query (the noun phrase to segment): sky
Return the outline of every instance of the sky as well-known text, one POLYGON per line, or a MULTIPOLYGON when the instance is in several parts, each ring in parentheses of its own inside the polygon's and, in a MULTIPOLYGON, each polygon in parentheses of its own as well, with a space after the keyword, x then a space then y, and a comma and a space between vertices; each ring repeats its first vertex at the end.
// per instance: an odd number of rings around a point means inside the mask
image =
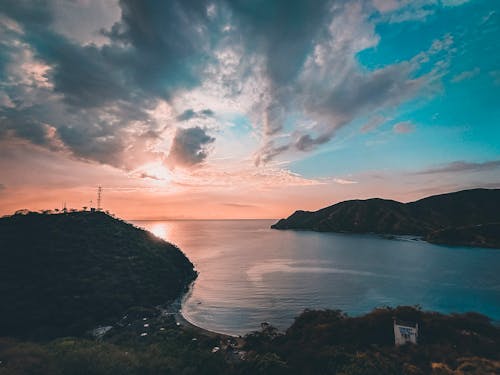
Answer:
POLYGON ((278 218, 287 216, 297 209, 314 210, 344 200, 378 197, 406 202, 434 194, 479 187, 500 189, 500 0, 171 0, 167 1, 59 0, 36 1, 4 0, 0 2, 0 215, 10 214, 19 209, 40 210, 66 207, 77 208, 95 206, 97 186, 103 186, 102 207, 126 219, 183 219, 278 218))

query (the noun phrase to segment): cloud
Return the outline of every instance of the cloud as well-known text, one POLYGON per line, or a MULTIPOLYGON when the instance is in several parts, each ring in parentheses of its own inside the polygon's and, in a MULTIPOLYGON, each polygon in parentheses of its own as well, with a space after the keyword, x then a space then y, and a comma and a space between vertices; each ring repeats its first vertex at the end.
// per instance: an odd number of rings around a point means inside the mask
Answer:
POLYGON ((209 109, 205 109, 197 112, 192 109, 187 109, 181 114, 175 118, 179 121, 188 121, 195 118, 205 118, 212 117, 216 114, 211 110, 209 109))
POLYGON ((379 12, 383 13, 393 11, 401 7, 401 3, 397 0, 373 0, 373 5, 379 12))
POLYGON ((396 133, 401 134, 405 134, 413 132, 415 127, 414 126, 411 122, 407 121, 403 121, 403 122, 396 123, 393 127, 393 131, 396 133))
POLYGON ((375 30, 375 25, 370 18, 370 10, 362 2, 336 2, 327 7, 328 16, 298 75, 286 85, 282 85, 278 93, 273 96, 273 116, 264 114, 264 119, 272 117, 271 127, 264 122, 265 135, 263 144, 257 155, 257 161, 268 162, 277 157, 283 152, 304 151, 310 152, 334 138, 338 130, 352 123, 355 119, 368 116, 375 112, 389 111, 424 92, 431 94, 443 71, 446 67, 448 51, 453 43, 453 39, 447 35, 441 40, 434 41, 427 51, 423 51, 410 60, 392 64, 371 70, 363 68, 356 57, 359 52, 377 45, 380 39, 375 30), (283 113, 300 113, 301 117, 307 119, 308 127, 297 126, 292 132, 283 127, 287 117, 283 113), (421 68, 433 55, 442 54, 442 63, 430 70, 421 68), (274 140, 279 140, 280 149, 270 146, 274 140))
POLYGON ((208 1, 202 0, 187 1, 177 0, 167 2, 159 1, 138 2, 131 0, 124 0, 120 2, 121 8, 121 20, 113 25, 112 29, 104 33, 115 43, 114 48, 105 48, 106 55, 119 66, 123 67, 130 75, 135 85, 146 92, 168 99, 178 88, 191 88, 196 86, 200 83, 199 68, 206 58, 210 51, 210 38, 218 33, 207 14, 208 1), (117 48, 121 44, 125 44, 125 48, 117 48))
POLYGON ((290 148, 290 145, 286 144, 277 146, 274 141, 271 140, 262 147, 258 152, 255 157, 255 165, 259 166, 259 165, 267 163, 273 159, 278 155, 284 152, 290 148))
POLYGON ((167 164, 174 167, 176 166, 180 166, 189 168, 201 164, 207 157, 209 152, 207 147, 215 141, 215 139, 207 134, 205 129, 198 127, 184 129, 178 128, 176 131, 170 151, 167 160, 167 164))
POLYGON ((322 29, 329 16, 329 12, 332 2, 328 0, 318 0, 314 2, 304 1, 282 1, 267 2, 263 1, 251 2, 243 0, 237 0, 228 2, 230 8, 233 13, 236 25, 245 41, 246 47, 250 50, 257 50, 265 56, 266 68, 268 75, 276 88, 287 84, 298 76, 309 52, 312 50, 314 41, 322 29))
POLYGON ((102 45, 106 43, 108 39, 99 31, 104 28, 109 29, 115 22, 119 21, 121 12, 118 1, 107 1, 93 0, 77 1, 53 0, 46 6, 50 7, 54 14, 53 25, 54 30, 62 35, 83 45, 94 43, 98 45, 102 45))
POLYGON ((162 180, 162 179, 158 177, 148 173, 144 172, 140 173, 139 177, 143 179, 149 179, 158 180, 158 181, 162 180))
POLYGON ((157 104, 157 98, 146 95, 138 95, 140 89, 130 83, 122 66, 111 59, 112 46, 81 45, 53 31, 53 15, 49 12, 52 8, 39 3, 23 2, 9 3, 1 5, 6 15, 0 26, 8 29, 1 41, 0 58, 0 76, 3 76, 5 94, 11 103, 0 108, 0 137, 5 138, 15 137, 29 140, 34 144, 54 150, 60 150, 69 155, 79 158, 129 169, 149 158, 159 156, 151 149, 156 141, 147 135, 158 130, 159 125, 148 112, 157 104))
POLYGON ((7 189, 6 188, 6 186, 5 185, 0 183, 0 191, 7 189))
POLYGON ((307 151, 312 150, 315 146, 323 144, 331 140, 333 134, 329 134, 327 133, 318 136, 314 138, 310 136, 312 135, 307 134, 300 136, 296 142, 295 141, 295 146, 298 150, 303 151, 307 151))
MULTIPOLYGON (((261 166, 286 153, 310 152, 332 140, 338 131, 358 118, 390 110, 413 98, 425 88, 430 88, 440 69, 436 67, 429 73, 422 73, 420 63, 412 60, 395 63, 370 70, 359 64, 358 53, 378 45, 380 37, 376 28, 378 20, 413 6, 409 1, 345 1, 341 0, 250 2, 243 0, 143 1, 121 0, 118 5, 91 1, 66 5, 59 0, 49 0, 45 3, 7 0, 0 5, 3 14, 0 24, 4 36, 0 42, 0 77, 3 82, 0 93, 0 137, 18 137, 85 161, 101 163, 130 171, 152 161, 166 160, 173 164, 188 166, 201 165, 214 141, 199 124, 222 132, 233 124, 226 119, 236 115, 248 119, 252 127, 252 150, 246 150, 247 155, 255 154, 255 164, 261 166), (182 132, 194 128, 196 124, 206 137, 182 132), (156 115, 161 104, 169 107, 166 115, 156 115), (72 27, 68 19, 81 15, 72 27), (192 139, 192 146, 183 141, 182 136, 192 139), (172 143, 171 152, 165 152, 168 143, 172 143)), ((368 131, 378 126, 375 118, 361 130, 368 131)), ((427 51, 426 58, 435 52, 427 51)))
MULTIPOLYGON (((150 112, 164 99, 170 99, 177 90, 196 87, 200 81, 200 64, 205 63, 209 46, 210 24, 206 14, 206 1, 195 1, 187 3, 183 1, 139 3, 125 0, 120 2, 120 11, 110 4, 106 6, 90 1, 85 9, 79 10, 82 4, 59 4, 59 0, 35 3, 31 2, 16 2, 7 0, 0 5, 2 16, 0 28, 7 29, 0 43, 0 77, 5 84, 0 96, 0 104, 4 110, 0 130, 0 137, 14 136, 30 140, 35 144, 54 147, 46 134, 47 126, 54 131, 55 137, 73 156, 126 169, 136 168, 137 164, 162 156, 155 149, 161 139, 148 137, 148 132, 158 132, 173 124, 173 119, 160 125, 150 112), (33 73, 29 81, 22 70, 29 66, 33 73), (72 17, 78 18, 78 13, 82 17, 77 19, 73 28, 67 22, 72 17), (100 35, 94 32, 101 27, 100 35)), ((196 112, 197 116, 212 117, 213 111, 207 109, 196 112)))
POLYGON ((415 9, 409 8, 411 9, 406 9, 399 12, 391 15, 389 21, 391 23, 400 23, 410 21, 422 21, 426 20, 429 16, 434 14, 434 9, 430 9, 420 8, 415 9))
POLYGON ((387 119, 385 117, 376 115, 372 117, 362 126, 361 131, 363 133, 367 133, 372 131, 376 129, 382 125, 387 119))
POLYGON ((500 160, 491 160, 493 161, 481 162, 474 162, 458 161, 447 164, 433 168, 427 169, 414 173, 420 175, 434 174, 449 173, 474 172, 476 172, 496 169, 500 168, 500 160))
POLYGON ((359 182, 352 180, 337 178, 333 178, 332 181, 338 184, 345 185, 353 184, 357 184, 359 182))
POLYGON ((471 0, 441 0, 442 4, 446 7, 450 7, 459 6, 464 4, 470 1, 471 0))
POLYGON ((10 97, 4 92, 0 92, 0 109, 1 107, 6 108, 14 108, 15 106, 10 97))
POLYGON ((242 204, 238 203, 224 202, 226 203, 221 203, 222 205, 230 207, 241 208, 254 208, 259 206, 248 204, 242 204))
POLYGON ((472 78, 476 76, 480 73, 480 68, 477 67, 473 69, 472 70, 464 71, 454 76, 451 80, 451 81, 455 83, 459 82, 472 78))

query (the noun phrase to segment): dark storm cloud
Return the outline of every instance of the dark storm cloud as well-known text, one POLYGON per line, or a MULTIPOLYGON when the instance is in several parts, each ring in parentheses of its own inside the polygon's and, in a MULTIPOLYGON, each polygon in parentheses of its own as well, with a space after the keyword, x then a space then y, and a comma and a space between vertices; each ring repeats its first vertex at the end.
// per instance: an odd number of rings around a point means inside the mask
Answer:
POLYGON ((118 106, 118 107, 101 111, 80 111, 78 115, 68 116, 68 124, 60 125, 57 133, 63 143, 72 150, 75 156, 88 160, 94 160, 120 168, 128 170, 142 164, 144 157, 153 155, 150 145, 161 140, 160 130, 155 130, 151 124, 151 128, 137 129, 129 126, 129 121, 138 121, 147 122, 148 118, 146 112, 127 105, 118 106))
POLYGON ((210 49, 210 37, 214 31, 208 21, 207 14, 207 1, 202 0, 194 1, 145 1, 121 0, 120 4, 122 11, 121 21, 115 24, 109 32, 105 32, 113 41, 125 44, 127 53, 115 56, 115 61, 125 67, 131 74, 136 85, 145 91, 167 98, 171 95, 173 90, 180 87, 194 87, 201 81, 197 69, 206 59, 206 54, 210 49))
POLYGON ((42 28, 48 25, 54 19, 50 11, 49 1, 16 0, 3 0, 0 5, 0 11, 6 14, 13 19, 24 24, 37 28, 42 28))
POLYGON ((328 6, 332 1, 319 0, 315 1, 279 0, 274 1, 260 0, 255 1, 237 0, 227 2, 235 15, 235 20, 240 29, 249 50, 260 50, 265 54, 269 76, 277 86, 287 84, 294 79, 301 69, 307 56, 312 50, 314 41, 318 36, 328 16, 328 6))
POLYGON ((51 27, 53 19, 49 11, 50 7, 48 1, 34 2, 13 2, 7 1, 2 4, 1 10, 24 28, 21 39, 33 49, 37 57, 52 67, 51 76, 55 91, 62 94, 65 101, 77 107, 88 107, 101 106, 111 101, 127 98, 129 91, 125 89, 125 83, 119 67, 114 66, 107 56, 109 52, 105 49, 100 49, 94 45, 81 46, 52 31, 51 27))
POLYGON ((83 127, 73 127, 63 126, 59 128, 59 134, 63 142, 71 148, 76 155, 86 159, 98 160, 102 163, 111 165, 121 167, 121 152, 126 147, 119 132, 114 133, 99 131, 93 131, 83 127), (98 133, 103 133, 103 135, 98 135, 98 133))
POLYGON ((192 87, 200 83, 196 68, 204 61, 204 57, 209 50, 208 37, 209 26, 206 14, 206 1, 132 1, 122 0, 120 4, 122 11, 122 18, 108 31, 102 30, 113 42, 101 47, 93 45, 82 46, 71 41, 53 31, 49 2, 4 2, 1 10, 24 27, 27 32, 24 38, 36 51, 39 57, 54 67, 54 81, 56 90, 64 94, 67 100, 76 106, 95 106, 110 100, 127 99, 139 89, 146 94, 168 98, 176 88, 192 87))
MULTIPOLYGON (((101 46, 93 44, 82 45, 55 32, 51 1, 14 1, 6 0, 0 4, 0 11, 19 24, 22 30, 9 38, 13 39, 0 50, 0 77, 7 77, 6 66, 15 62, 15 54, 22 55, 27 45, 33 51, 34 57, 49 66, 47 77, 55 92, 69 106, 65 109, 55 99, 40 106, 21 106, 11 109, 0 110, 5 117, 0 124, 0 136, 17 136, 46 147, 54 140, 48 139, 46 122, 54 127, 56 137, 78 157, 124 168, 130 164, 123 161, 125 149, 130 151, 147 142, 147 131, 158 134, 158 129, 151 120, 148 111, 152 109, 159 98, 169 99, 174 91, 180 88, 192 88, 200 82, 199 66, 206 61, 206 54, 210 49, 209 37, 210 33, 205 1, 121 1, 122 18, 110 29, 101 31, 109 38, 108 43, 101 46), (130 127, 137 121, 150 126, 149 130, 135 130, 130 127), (18 41, 26 44, 20 47, 18 41)), ((16 92, 18 97, 26 96, 31 89, 18 84, 7 89, 16 92)), ((191 114, 195 117, 211 117, 215 113, 208 109, 191 114)), ((38 88, 39 95, 50 97, 51 90, 38 88)), ((189 160, 188 156, 179 152, 179 160, 189 160)), ((197 158, 204 159, 205 153, 200 151, 197 158)))
MULTIPOLYGON (((64 95, 64 100, 75 107, 99 107, 118 100, 132 100, 135 89, 128 86, 124 76, 126 74, 108 60, 106 54, 106 49, 102 50, 93 45, 82 47, 74 44, 61 37, 51 34, 43 38, 44 44, 37 49, 39 57, 53 66, 53 82, 55 86, 55 91, 64 95)), ((32 46, 42 44, 41 36, 37 35, 33 40, 32 46)))
POLYGON ((0 118, 0 139, 5 138, 12 134, 20 138, 28 140, 34 144, 44 146, 49 146, 50 140, 48 136, 46 127, 41 123, 33 119, 9 117, 10 118, 0 118))
POLYGON ((199 127, 192 127, 194 128, 181 129, 177 129, 173 141, 167 160, 167 163, 173 165, 180 165, 186 167, 191 167, 201 163, 205 160, 208 155, 207 146, 214 142, 216 139, 208 135, 205 130, 199 127))

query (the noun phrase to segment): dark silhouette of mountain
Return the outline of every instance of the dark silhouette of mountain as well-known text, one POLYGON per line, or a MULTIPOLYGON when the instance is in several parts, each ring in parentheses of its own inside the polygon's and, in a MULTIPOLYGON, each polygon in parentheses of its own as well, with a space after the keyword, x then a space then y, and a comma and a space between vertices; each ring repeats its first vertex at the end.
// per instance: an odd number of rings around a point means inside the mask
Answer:
POLYGON ((462 245, 494 247, 498 247, 498 242, 490 235, 496 231, 484 230, 480 234, 481 240, 472 235, 471 226, 482 224, 500 223, 500 189, 473 189, 428 197, 414 202, 404 204, 393 200, 376 199, 345 201, 313 212, 305 211, 297 211, 286 219, 282 219, 271 227, 277 229, 310 230, 324 232, 339 232, 419 235, 432 242, 462 245), (459 231, 467 231, 468 235, 459 235, 459 231), (456 236, 452 240, 453 232, 456 236))
POLYGON ((145 231, 101 212, 76 212, 61 214, 40 214, 36 213, 18 214, 0 219, 0 335, 40 338, 79 334, 95 326, 114 322, 122 316, 128 308, 135 306, 152 306, 162 304, 181 295, 196 276, 193 265, 177 247, 160 239, 145 231))
POLYGON ((500 248, 500 223, 489 223, 487 224, 483 224, 448 228, 435 231, 426 236, 425 239, 429 242, 440 244, 459 245, 465 245, 479 247, 500 248))

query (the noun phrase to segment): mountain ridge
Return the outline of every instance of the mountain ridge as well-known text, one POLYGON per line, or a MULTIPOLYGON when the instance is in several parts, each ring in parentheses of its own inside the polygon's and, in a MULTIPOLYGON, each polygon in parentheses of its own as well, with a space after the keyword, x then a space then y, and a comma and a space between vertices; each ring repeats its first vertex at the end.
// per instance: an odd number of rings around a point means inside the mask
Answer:
MULTIPOLYGON (((281 219, 270 227, 274 229, 309 230, 322 232, 373 233, 380 234, 411 235, 418 235, 429 241, 445 244, 450 232, 446 232, 448 236, 436 236, 437 232, 453 228, 457 229, 461 228, 470 231, 473 226, 487 224, 500 223, 500 189, 471 189, 426 197, 412 202, 404 203, 392 200, 377 198, 348 200, 314 211, 297 210, 286 219, 281 219)), ((469 236, 470 240, 462 242, 450 241, 455 244, 472 246, 497 247, 498 239, 494 234, 491 240, 485 238, 472 240, 473 236, 469 236)), ((495 232, 487 231, 489 235, 495 232)))

